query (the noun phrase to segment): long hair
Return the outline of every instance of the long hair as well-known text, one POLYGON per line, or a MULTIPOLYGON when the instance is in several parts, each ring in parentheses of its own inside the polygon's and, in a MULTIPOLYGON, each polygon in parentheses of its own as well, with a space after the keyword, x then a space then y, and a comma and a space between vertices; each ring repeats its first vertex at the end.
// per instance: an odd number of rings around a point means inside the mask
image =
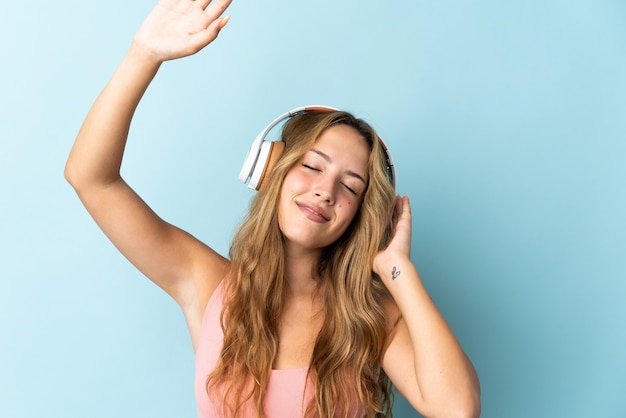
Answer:
POLYGON ((308 112, 291 118, 283 127, 282 140, 286 143, 285 150, 272 172, 268 184, 252 200, 248 214, 234 237, 230 250, 232 270, 225 284, 226 294, 221 320, 224 332, 224 342, 218 365, 207 379, 207 392, 219 390, 224 399, 224 412, 236 418, 247 403, 252 402, 259 417, 264 417, 263 400, 268 380, 278 349, 278 329, 285 302, 288 285, 285 275, 284 242, 278 223, 277 204, 284 179, 287 173, 313 145, 324 130, 336 124, 345 124, 357 130, 370 147, 368 184, 359 210, 348 228, 339 239, 324 250, 319 264, 313 272, 323 304, 323 324, 315 342, 308 374, 315 387, 315 397, 305 409, 308 417, 348 417, 352 405, 356 402, 363 406, 368 417, 390 416, 393 398, 389 380, 380 366, 389 331, 382 303, 389 295, 382 281, 372 271, 372 263, 376 253, 388 243, 392 229, 392 217, 395 192, 386 172, 386 156, 377 134, 367 123, 346 112, 332 112, 308 112))

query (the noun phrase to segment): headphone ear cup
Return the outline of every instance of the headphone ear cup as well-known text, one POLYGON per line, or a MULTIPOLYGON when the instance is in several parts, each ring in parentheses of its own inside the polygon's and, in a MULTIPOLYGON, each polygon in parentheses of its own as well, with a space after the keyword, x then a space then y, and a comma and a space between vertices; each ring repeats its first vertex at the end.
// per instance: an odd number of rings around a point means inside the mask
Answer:
POLYGON ((285 143, 281 141, 275 142, 269 142, 270 146, 270 150, 265 163, 258 183, 257 190, 263 190, 263 189, 267 183, 273 169, 277 162, 280 158, 285 148, 285 143))

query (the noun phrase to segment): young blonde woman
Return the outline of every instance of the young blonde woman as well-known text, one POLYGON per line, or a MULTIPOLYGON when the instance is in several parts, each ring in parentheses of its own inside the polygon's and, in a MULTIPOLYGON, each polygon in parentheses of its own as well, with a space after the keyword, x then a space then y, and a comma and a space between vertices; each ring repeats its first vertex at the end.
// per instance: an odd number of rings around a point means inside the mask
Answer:
POLYGON ((65 174, 93 218, 122 253, 148 277, 174 298, 185 314, 196 356, 196 393, 199 417, 369 417, 390 415, 391 384, 395 386, 417 411, 428 417, 476 417, 480 412, 479 385, 474 368, 428 295, 410 259, 411 217, 408 197, 396 197, 389 160, 380 139, 368 124, 345 112, 323 109, 302 112, 290 118, 283 130, 284 152, 265 180, 234 240, 227 259, 189 234, 161 220, 121 178, 120 167, 131 120, 140 99, 163 62, 196 53, 214 40, 229 20, 221 17, 231 2, 227 0, 161 0, 151 12, 135 36, 128 53, 86 117, 68 159, 65 174))

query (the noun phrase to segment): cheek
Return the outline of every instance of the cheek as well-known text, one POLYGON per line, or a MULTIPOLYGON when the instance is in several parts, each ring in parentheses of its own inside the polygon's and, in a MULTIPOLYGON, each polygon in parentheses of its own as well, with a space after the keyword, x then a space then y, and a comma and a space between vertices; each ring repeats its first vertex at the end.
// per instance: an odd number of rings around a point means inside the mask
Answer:
POLYGON ((360 202, 352 201, 348 200, 338 204, 337 209, 342 211, 344 218, 345 216, 346 223, 351 223, 360 207, 360 202))
POLYGON ((354 203, 349 201, 344 202, 340 203, 337 205, 337 209, 343 212, 345 216, 351 217, 353 216, 353 212, 355 212, 354 207, 354 203))
POLYGON ((285 177, 282 188, 287 192, 292 191, 300 190, 306 183, 306 179, 305 175, 298 170, 294 170, 292 169, 285 177))
POLYGON ((278 212, 279 217, 280 217, 284 207, 288 206, 293 197, 301 193, 305 182, 302 175, 298 175, 297 171, 292 170, 291 172, 288 172, 284 179, 279 195, 278 212))

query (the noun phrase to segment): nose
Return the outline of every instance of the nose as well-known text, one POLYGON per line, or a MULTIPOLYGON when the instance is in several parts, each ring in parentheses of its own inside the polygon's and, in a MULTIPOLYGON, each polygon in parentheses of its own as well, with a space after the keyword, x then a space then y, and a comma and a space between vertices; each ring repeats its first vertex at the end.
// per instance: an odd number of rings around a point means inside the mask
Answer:
POLYGON ((328 178, 320 179, 315 186, 315 195, 327 203, 327 204, 332 205, 335 201, 335 187, 336 187, 335 183, 332 179, 328 178))

